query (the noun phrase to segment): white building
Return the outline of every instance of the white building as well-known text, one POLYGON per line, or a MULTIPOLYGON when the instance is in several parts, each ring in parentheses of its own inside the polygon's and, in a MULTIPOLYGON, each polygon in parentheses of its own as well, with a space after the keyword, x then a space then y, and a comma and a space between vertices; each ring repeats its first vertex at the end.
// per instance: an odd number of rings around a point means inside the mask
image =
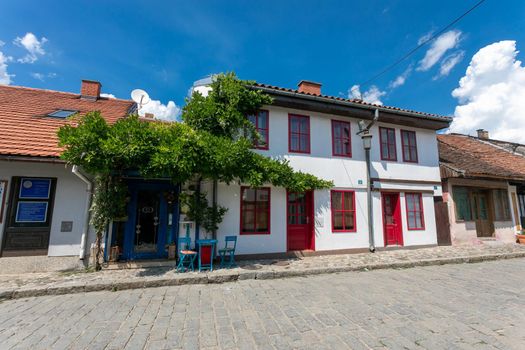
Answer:
MULTIPOLYGON (((334 182, 334 188, 306 193, 291 193, 282 188, 267 186, 256 189, 243 186, 218 184, 217 203, 229 209, 218 231, 219 247, 223 244, 225 235, 238 235, 237 255, 271 255, 295 252, 363 251, 370 247, 432 246, 437 244, 433 198, 442 196, 436 135, 436 131, 448 127, 450 118, 321 95, 319 84, 302 81, 297 91, 258 84, 253 87, 273 96, 273 104, 262 109, 257 116, 249 116, 267 142, 262 142, 253 150, 267 156, 287 159, 294 168, 334 182), (359 121, 371 122, 377 110, 378 119, 371 128, 371 192, 373 240, 369 239, 369 222, 367 192, 367 164, 358 125, 359 121)), ((89 200, 89 174, 75 173, 59 159, 56 132, 66 122, 63 117, 77 111, 81 114, 98 109, 110 123, 137 109, 133 102, 100 97, 100 83, 83 81, 81 95, 18 87, 0 87, 0 189, 4 190, 0 198, 0 232, 2 244, 2 256, 33 255, 84 257, 95 237, 89 229, 87 211, 89 200)), ((114 222, 106 237, 107 246, 119 246, 120 259, 129 260, 168 257, 167 245, 176 242, 179 234, 184 234, 183 220, 176 197, 181 190, 189 186, 173 184, 166 180, 151 181, 129 176, 127 180, 130 193, 127 216, 118 222, 114 222)), ((192 242, 207 235, 197 227, 191 227, 192 242)), ((201 188, 211 197, 211 183, 204 183, 201 188)))
MULTIPOLYGON (((388 107, 372 105, 356 100, 349 100, 321 95, 320 84, 302 81, 297 91, 259 84, 254 87, 272 95, 274 104, 264 107, 257 117, 252 117, 261 134, 266 138, 267 143, 259 146, 256 151, 268 156, 287 159, 294 168, 334 182, 334 187, 329 190, 318 190, 311 193, 289 193, 285 189, 268 186, 256 189, 233 185, 219 184, 217 202, 229 209, 218 231, 219 243, 227 235, 238 235, 237 250, 239 254, 272 254, 300 250, 321 251, 366 251, 370 244, 368 224, 367 177, 365 155, 362 138, 356 135, 360 119, 368 122, 373 119, 375 110, 379 110, 379 120, 372 126, 371 167, 373 227, 373 244, 376 248, 407 246, 435 246, 437 242, 434 208, 434 197, 442 195, 440 178, 436 131, 448 127, 451 118, 388 107)), ((211 190, 209 183, 205 189, 210 194, 211 190)))
POLYGON ((115 99, 109 99, 100 96, 101 83, 86 80, 82 82, 80 94, 12 86, 0 86, 0 237, 2 257, 30 256, 71 257, 63 260, 56 267, 74 265, 89 251, 89 245, 95 238, 87 223, 87 207, 89 198, 88 185, 89 179, 78 172, 74 174, 72 168, 59 158, 60 152, 57 135, 58 128, 67 123, 66 117, 75 113, 85 114, 90 111, 99 110, 109 122, 113 122, 133 111, 135 107, 134 102, 115 99))

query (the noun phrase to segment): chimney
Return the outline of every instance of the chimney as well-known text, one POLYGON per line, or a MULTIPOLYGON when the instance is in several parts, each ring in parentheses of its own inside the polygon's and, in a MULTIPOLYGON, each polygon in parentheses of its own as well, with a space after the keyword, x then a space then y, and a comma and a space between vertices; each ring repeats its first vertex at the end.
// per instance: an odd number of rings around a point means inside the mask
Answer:
POLYGON ((298 91, 303 93, 307 93, 315 95, 321 95, 321 84, 319 83, 314 82, 305 80, 301 80, 298 85, 298 91))
POLYGON ((82 80, 81 86, 81 90, 80 94, 82 99, 92 100, 96 100, 100 98, 101 84, 101 83, 97 81, 87 80, 82 80))
POLYGON ((487 130, 483 129, 479 129, 478 128, 477 133, 478 138, 483 139, 489 139, 489 132, 487 130))

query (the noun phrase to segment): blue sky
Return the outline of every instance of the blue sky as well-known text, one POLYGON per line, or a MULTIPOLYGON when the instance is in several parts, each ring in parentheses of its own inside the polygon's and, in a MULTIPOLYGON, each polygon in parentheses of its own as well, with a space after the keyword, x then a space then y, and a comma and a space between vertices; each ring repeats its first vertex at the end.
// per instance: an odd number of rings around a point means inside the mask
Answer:
MULTIPOLYGON (((303 78, 323 83, 323 94, 348 96, 348 90, 354 85, 366 80, 415 46, 421 37, 441 28, 474 4, 478 0, 458 1, 249 1, 45 1, 20 1, 0 2, 0 37, 5 69, 10 76, 10 84, 77 92, 82 78, 102 81, 104 92, 128 99, 131 89, 144 88, 152 98, 165 104, 171 100, 181 106, 192 82, 211 73, 234 71, 242 78, 292 88, 303 78), (38 43, 27 50, 21 42, 27 33, 32 33, 38 43)), ((374 83, 384 94, 379 97, 384 104, 453 116, 459 101, 450 94, 459 84, 474 54, 483 47, 504 40, 515 40, 516 51, 525 48, 525 2, 488 0, 451 29, 457 37, 436 63, 426 70, 421 70, 422 61, 431 43, 374 83), (447 59, 455 64, 447 75, 439 76, 440 68, 447 59), (392 81, 408 71, 404 84, 391 89, 392 81)), ((369 86, 360 88, 365 93, 369 86)))

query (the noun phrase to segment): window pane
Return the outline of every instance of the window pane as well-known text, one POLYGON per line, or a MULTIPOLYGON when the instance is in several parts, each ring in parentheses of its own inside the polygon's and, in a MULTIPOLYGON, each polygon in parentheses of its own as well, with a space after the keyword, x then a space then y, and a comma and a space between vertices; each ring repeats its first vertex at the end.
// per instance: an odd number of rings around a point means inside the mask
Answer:
POLYGON ((292 134, 291 137, 291 150, 296 150, 294 151, 300 150, 299 147, 299 138, 298 134, 292 134))
POLYGON ((308 118, 300 118, 300 132, 303 133, 308 133, 308 118))
POLYGON ((288 216, 288 224, 292 224, 290 225, 296 224, 296 217, 295 215, 292 215, 288 216))
POLYGON ((308 151, 309 145, 309 135, 305 135, 301 134, 300 139, 300 151, 304 151, 304 152, 308 151))
POLYGON ((414 203, 414 195, 407 195, 406 197, 407 203, 407 207, 408 211, 413 211, 415 210, 414 203))
POLYGON ((353 210, 353 194, 349 192, 344 192, 344 209, 347 210, 353 210))
POLYGON ((395 144, 389 144, 388 151, 389 152, 388 157, 390 159, 394 159, 396 154, 396 151, 395 144))
POLYGON ((255 196, 256 192, 255 189, 244 189, 243 192, 243 201, 249 201, 251 202, 255 201, 255 196))
POLYGON ((383 143, 381 148, 382 156, 383 159, 388 159, 389 157, 389 153, 388 144, 384 143, 383 143))
POLYGON ((264 232, 268 231, 268 214, 265 210, 264 212, 258 212, 257 219, 257 224, 256 222, 257 227, 256 228, 258 232, 264 232))
POLYGON ((343 154, 344 154, 343 146, 341 141, 339 138, 338 140, 334 140, 334 152, 336 155, 343 154))
POLYGON ((345 212, 344 215, 344 225, 346 230, 353 230, 354 228, 354 213, 352 212, 345 212))
POLYGON ((333 228, 336 230, 342 230, 343 228, 343 217, 342 212, 333 212, 333 228))
POLYGON ((267 129, 268 123, 268 113, 265 111, 260 111, 259 113, 258 124, 258 128, 265 129, 267 129))
POLYGON ((334 133, 334 137, 336 138, 340 138, 342 137, 341 132, 341 125, 338 123, 334 123, 334 129, 333 127, 334 133))
POLYGON ((242 228, 244 232, 245 231, 250 232, 255 230, 255 217, 254 212, 250 211, 244 211, 242 220, 243 224, 242 228))
POLYGON ((415 228, 423 228, 421 214, 420 212, 416 212, 415 219, 416 219, 415 228))
POLYGON ((411 228, 416 228, 415 212, 408 212, 408 227, 411 228))
POLYGON ((337 210, 342 210, 342 194, 343 193, 334 191, 333 193, 332 191, 332 209, 337 210))

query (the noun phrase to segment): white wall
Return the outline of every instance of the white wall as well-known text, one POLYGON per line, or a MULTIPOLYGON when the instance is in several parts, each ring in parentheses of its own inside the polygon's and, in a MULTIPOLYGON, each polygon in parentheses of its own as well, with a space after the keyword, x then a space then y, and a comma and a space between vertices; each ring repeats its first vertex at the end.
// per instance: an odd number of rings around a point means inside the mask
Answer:
MULTIPOLYGON (((86 184, 73 174, 71 172, 71 167, 67 167, 63 164, 55 164, 32 162, 14 162, 0 161, 0 179, 9 181, 4 217, 0 226, 0 239, 3 238, 6 212, 9 204, 10 193, 9 192, 13 176, 48 177, 52 177, 57 178, 55 197, 51 226, 50 238, 48 256, 71 256, 79 254, 82 229, 84 222, 84 214, 87 192, 86 184), (73 221, 73 228, 72 232, 60 232, 62 221, 73 221)), ((90 237, 90 242, 95 238, 90 237)))

